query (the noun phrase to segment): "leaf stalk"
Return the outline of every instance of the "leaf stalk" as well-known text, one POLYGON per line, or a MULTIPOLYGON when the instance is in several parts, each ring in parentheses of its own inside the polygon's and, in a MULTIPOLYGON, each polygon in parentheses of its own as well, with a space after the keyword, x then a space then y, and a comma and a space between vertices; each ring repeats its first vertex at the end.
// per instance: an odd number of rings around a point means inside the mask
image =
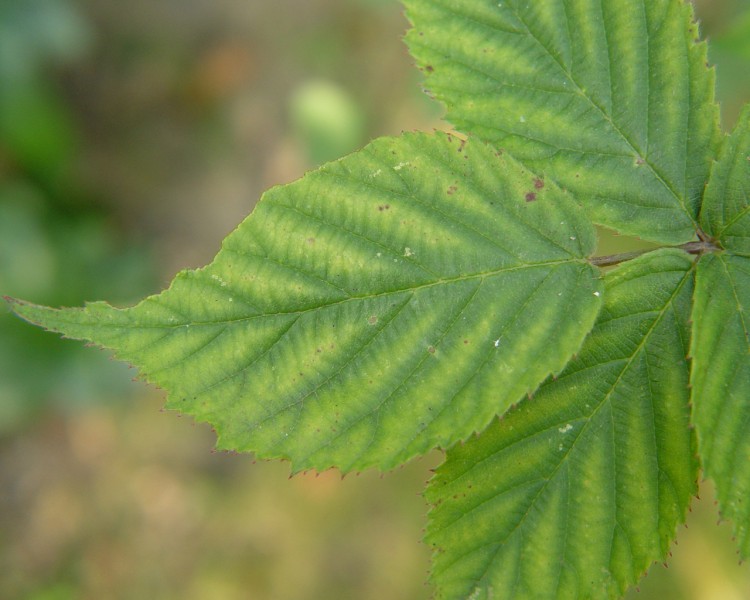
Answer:
MULTIPOLYGON (((644 249, 640 250, 604 256, 593 257, 588 261, 595 266, 602 267, 613 266, 638 257, 654 250, 652 249, 644 249)), ((721 251, 723 249, 708 238, 697 241, 689 242, 675 247, 693 255, 701 255, 705 253, 721 251)))

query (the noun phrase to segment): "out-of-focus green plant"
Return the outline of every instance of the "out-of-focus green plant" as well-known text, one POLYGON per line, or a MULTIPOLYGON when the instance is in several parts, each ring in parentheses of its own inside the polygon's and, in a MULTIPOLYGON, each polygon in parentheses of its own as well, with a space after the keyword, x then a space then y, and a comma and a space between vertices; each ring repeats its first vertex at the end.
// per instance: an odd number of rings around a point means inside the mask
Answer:
POLYGON ((710 47, 711 58, 716 63, 719 76, 717 80, 717 94, 723 102, 723 118, 732 124, 742 107, 742 98, 750 97, 750 6, 737 17, 727 29, 717 35, 710 47))
MULTIPOLYGON (((81 142, 75 118, 54 76, 62 68, 85 56, 92 35, 86 21, 69 0, 3 0, 0 4, 0 288, 5 293, 33 292, 54 302, 74 302, 82 300, 84 291, 92 280, 103 290, 117 289, 123 299, 145 289, 151 277, 151 264, 143 247, 129 242, 130 250, 119 249, 116 227, 102 210, 89 205, 72 169, 81 142)), ((64 408, 93 401, 123 397, 129 377, 126 369, 75 348, 60 352, 65 343, 25 330, 4 311, 0 316, 0 434, 10 432, 43 406, 55 405, 64 408)))
POLYGON ((290 102, 290 110, 293 127, 303 145, 309 160, 312 164, 318 164, 335 159, 342 155, 353 151, 361 144, 364 131, 364 116, 360 107, 342 87, 330 81, 311 81, 297 88, 290 102))

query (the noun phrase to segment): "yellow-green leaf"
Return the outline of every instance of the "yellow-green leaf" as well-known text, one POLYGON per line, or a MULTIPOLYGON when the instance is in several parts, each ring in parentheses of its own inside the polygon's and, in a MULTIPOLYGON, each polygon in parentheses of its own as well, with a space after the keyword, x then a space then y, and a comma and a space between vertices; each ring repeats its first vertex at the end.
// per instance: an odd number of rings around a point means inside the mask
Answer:
POLYGON ((726 138, 719 159, 712 170, 701 212, 701 224, 707 233, 713 236, 727 249, 734 253, 750 255, 750 104, 743 111, 733 134, 726 138))
POLYGON ((55 310, 17 302, 13 308, 20 316, 44 326, 115 350, 118 357, 139 367, 146 379, 169 391, 168 406, 212 423, 219 433, 219 447, 290 459, 295 470, 336 466, 345 471, 373 466, 386 469, 436 446, 447 446, 485 427, 491 419, 538 385, 551 372, 559 372, 591 327, 600 304, 598 272, 585 260, 594 250, 595 232, 578 205, 556 186, 480 142, 467 142, 445 135, 412 134, 375 141, 360 152, 327 165, 292 184, 270 190, 247 219, 225 240, 222 250, 208 267, 179 274, 168 290, 124 311, 99 302, 83 308, 55 310))
POLYGON ((697 467, 693 437, 689 428, 688 351, 690 305, 693 288, 693 263, 687 255, 673 250, 660 250, 620 266, 605 277, 606 300, 594 329, 575 358, 556 380, 547 381, 531 399, 523 402, 478 437, 448 451, 446 461, 429 485, 427 496, 431 504, 427 541, 435 547, 433 579, 441 599, 548 598, 552 599, 617 598, 655 561, 664 559, 696 487, 697 467))
POLYGON ((750 107, 746 107, 733 134, 726 139, 720 157, 713 169, 701 215, 701 224, 726 250, 720 253, 701 257, 698 265, 693 313, 693 334, 691 350, 693 365, 691 376, 693 395, 694 417, 705 474, 715 481, 720 510, 723 516, 732 520, 740 553, 745 557, 750 556, 750 322, 747 315, 750 310, 750 149, 750 107))
POLYGON ((655 241, 677 244, 694 238, 700 201, 719 137, 718 110, 714 100, 714 74, 707 67, 706 44, 700 43, 690 4, 681 0, 584 0, 569 2, 564 0, 404 0, 414 28, 406 35, 409 47, 425 74, 425 85, 447 108, 447 118, 457 127, 507 149, 535 171, 545 173, 587 205, 594 220, 619 231, 655 241))

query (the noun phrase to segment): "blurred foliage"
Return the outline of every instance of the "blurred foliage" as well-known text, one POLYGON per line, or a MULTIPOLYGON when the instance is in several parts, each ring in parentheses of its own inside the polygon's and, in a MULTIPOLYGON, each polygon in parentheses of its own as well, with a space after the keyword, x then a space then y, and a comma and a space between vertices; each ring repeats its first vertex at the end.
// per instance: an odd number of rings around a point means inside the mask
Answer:
MULTIPOLYGON (((247 214, 265 188, 298 178, 305 169, 353 150, 375 137, 408 129, 444 128, 440 109, 419 91, 419 76, 399 39, 407 25, 395 0, 306 0, 186 2, 182 0, 0 0, 0 293, 53 305, 76 305, 101 298, 125 305, 159 288, 180 268, 204 265, 216 253, 221 239, 247 214)), ((128 381, 135 374, 97 352, 34 329, 0 311, 0 594, 1 599, 157 598, 277 600, 427 598, 428 549, 418 543, 426 507, 418 495, 439 453, 382 478, 371 472, 342 481, 335 472, 289 478, 284 463, 252 464, 252 457, 210 454, 214 434, 168 414, 158 415, 159 392, 128 381)), ((668 569, 655 567, 630 598, 750 599, 750 573, 736 564, 728 526, 717 527, 710 487, 703 488, 668 569)), ((712 45, 725 124, 731 126, 742 103, 750 100, 749 5, 748 0, 696 0, 697 11, 712 45)), ((602 255, 643 247, 642 242, 601 231, 602 255)))
POLYGON ((736 120, 744 103, 750 98, 750 2, 745 1, 743 7, 738 5, 737 9, 711 40, 710 57, 713 63, 717 64, 717 72, 718 94, 723 103, 723 114, 725 126, 732 126, 736 120))
POLYGON ((324 81, 311 81, 299 87, 292 96, 290 104, 293 131, 301 140, 310 163, 319 164, 336 159, 354 151, 363 144, 363 116, 360 108, 344 89, 330 82, 324 81))
MULTIPOLYGON (((110 293, 129 300, 146 291, 154 268, 145 250, 134 239, 117 241, 117 225, 84 196, 84 182, 78 181, 72 170, 80 139, 72 109, 50 75, 52 69, 71 64, 83 56, 89 44, 90 30, 83 16, 64 0, 3 0, 0 4, 0 291, 5 295, 25 296, 61 304, 78 304, 90 293, 110 293)), ((126 369, 58 339, 29 330, 5 311, 0 314, 0 435, 10 433, 50 404, 64 410, 102 401, 125 398, 130 388, 126 369)))

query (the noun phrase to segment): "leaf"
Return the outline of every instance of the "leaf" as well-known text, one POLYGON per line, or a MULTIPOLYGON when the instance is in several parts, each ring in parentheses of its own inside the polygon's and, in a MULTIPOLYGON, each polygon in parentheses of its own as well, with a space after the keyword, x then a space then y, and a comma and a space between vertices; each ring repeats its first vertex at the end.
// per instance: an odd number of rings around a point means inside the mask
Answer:
POLYGON ((663 560, 696 487, 697 463, 689 422, 687 349, 693 276, 691 259, 677 250, 659 250, 627 263, 606 275, 606 299, 597 323, 578 354, 557 379, 546 382, 530 401, 524 401, 477 438, 451 449, 428 488, 427 497, 432 507, 426 541, 435 546, 433 579, 441 598, 617 598, 656 560, 663 560))
POLYGON ((447 118, 458 128, 505 148, 533 170, 543 173, 571 192, 586 205, 595 221, 622 232, 673 245, 693 239, 699 204, 720 134, 717 107, 714 101, 714 73, 707 68, 705 43, 697 43, 698 33, 689 3, 678 0, 598 0, 530 2, 523 0, 405 0, 413 27, 406 37, 409 49, 425 72, 425 86, 447 106, 447 118))
POLYGON ((701 217, 701 224, 728 250, 723 253, 703 256, 698 264, 693 315, 694 328, 691 352, 693 363, 692 379, 694 416, 705 474, 714 480, 722 515, 732 520, 741 556, 750 557, 750 324, 746 315, 750 305, 750 223, 748 216, 750 201, 750 107, 746 107, 734 133, 727 139, 720 157, 712 172, 701 217))
POLYGON ((727 138, 718 161, 714 167, 707 187, 701 213, 701 225, 710 234, 720 241, 723 247, 735 253, 750 255, 750 104, 744 108, 733 134, 727 138))
POLYGON ((22 317, 75 338, 83 338, 116 350, 117 356, 138 366, 148 380, 170 391, 168 406, 212 423, 219 433, 219 448, 253 451, 262 458, 289 457, 295 470, 336 466, 345 471, 373 466, 387 469, 436 446, 447 446, 479 430, 551 373, 561 370, 593 324, 600 303, 598 273, 584 258, 592 253, 596 235, 580 209, 564 192, 540 179, 512 159, 479 142, 464 143, 452 136, 413 134, 377 140, 358 153, 312 172, 296 183, 268 191, 255 210, 225 242, 214 262, 204 269, 180 273, 168 290, 124 311, 99 302, 82 309, 56 310, 18 303, 13 309, 22 317))
POLYGON ((750 306, 750 258, 727 254, 702 256, 697 268, 695 300, 693 311, 694 333, 692 344, 693 370, 691 377, 693 392, 694 417, 705 474, 715 481, 717 497, 722 515, 733 521, 735 535, 742 557, 750 557, 750 323, 746 316, 750 306))

